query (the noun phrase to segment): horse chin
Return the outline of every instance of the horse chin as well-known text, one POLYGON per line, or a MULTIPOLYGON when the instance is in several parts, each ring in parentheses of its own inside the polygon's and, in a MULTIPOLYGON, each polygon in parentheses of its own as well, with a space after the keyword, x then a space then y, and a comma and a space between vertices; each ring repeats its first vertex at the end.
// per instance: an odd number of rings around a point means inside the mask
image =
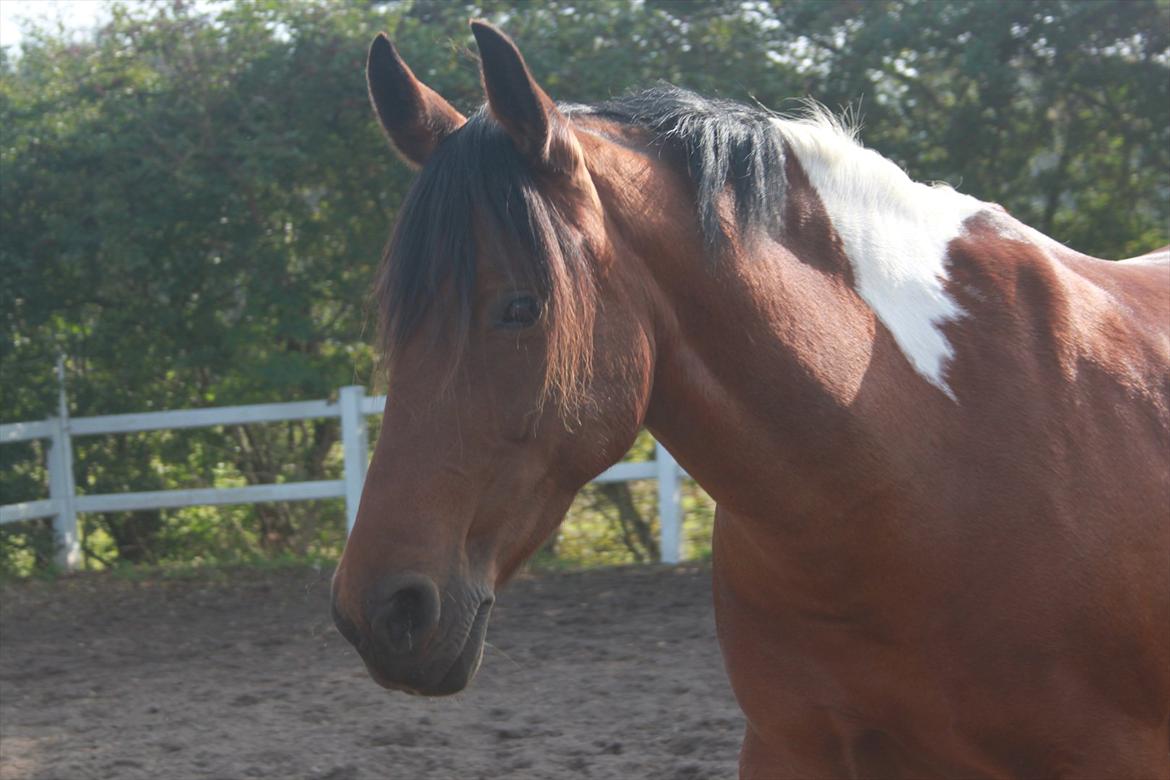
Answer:
POLYGON ((371 678, 383 688, 418 696, 435 697, 449 696, 463 691, 475 676, 482 662, 486 632, 494 600, 490 599, 481 603, 470 626, 462 648, 448 669, 435 681, 414 680, 408 683, 386 677, 377 667, 367 661, 366 666, 371 678))

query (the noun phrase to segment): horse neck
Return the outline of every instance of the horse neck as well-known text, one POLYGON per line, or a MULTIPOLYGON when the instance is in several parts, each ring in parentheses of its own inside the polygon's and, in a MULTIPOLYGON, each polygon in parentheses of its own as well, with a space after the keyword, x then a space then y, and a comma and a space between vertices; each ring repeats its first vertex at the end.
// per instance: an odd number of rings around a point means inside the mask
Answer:
POLYGON ((646 424, 723 506, 746 516, 774 515, 779 509, 791 518, 834 516, 913 477, 915 449, 905 433, 943 426, 954 405, 940 369, 949 356, 934 326, 950 314, 932 269, 919 273, 909 301, 888 294, 888 273, 906 273, 896 264, 902 250, 933 257, 942 236, 898 236, 914 224, 930 225, 931 193, 954 194, 947 190, 863 189, 851 194, 842 184, 866 160, 854 161, 854 168, 835 171, 837 148, 823 138, 799 138, 790 144, 782 236, 738 241, 715 262, 706 256, 685 181, 659 164, 650 165, 633 191, 646 199, 628 212, 639 215, 638 225, 627 228, 656 290, 656 370, 646 424), (842 220, 841 213, 878 214, 882 216, 867 224, 842 220), (902 305, 919 306, 918 318, 896 318, 902 305), (857 247, 869 247, 868 258, 857 247))

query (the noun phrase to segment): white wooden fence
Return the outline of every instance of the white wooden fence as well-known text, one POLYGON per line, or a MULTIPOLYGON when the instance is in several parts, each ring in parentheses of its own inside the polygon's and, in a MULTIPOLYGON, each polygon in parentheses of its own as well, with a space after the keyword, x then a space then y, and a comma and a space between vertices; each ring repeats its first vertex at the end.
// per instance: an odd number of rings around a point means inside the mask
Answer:
MULTIPOLYGON (((69 571, 81 565, 81 547, 77 521, 78 513, 127 511, 197 506, 307 500, 345 497, 348 532, 353 525, 368 464, 368 434, 365 417, 383 412, 386 396, 366 396, 363 386, 341 387, 337 402, 324 400, 70 418, 63 388, 60 394, 58 416, 43 420, 0 425, 0 444, 42 439, 51 441, 48 456, 49 498, 0 506, 0 524, 52 516, 58 552, 57 563, 69 571), (74 482, 72 439, 79 436, 319 418, 340 417, 344 469, 342 479, 256 485, 242 487, 186 489, 111 494, 77 495, 74 482)), ((680 468, 663 446, 656 443, 655 462, 619 463, 597 477, 596 482, 657 479, 661 533, 660 546, 662 562, 675 563, 680 560, 681 536, 680 468)))

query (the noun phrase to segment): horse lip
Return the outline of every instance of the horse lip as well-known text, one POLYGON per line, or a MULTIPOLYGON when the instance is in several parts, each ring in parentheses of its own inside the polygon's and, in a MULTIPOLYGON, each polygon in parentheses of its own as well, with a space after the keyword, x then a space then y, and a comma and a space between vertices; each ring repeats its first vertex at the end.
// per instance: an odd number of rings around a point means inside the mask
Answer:
POLYGON ((473 620, 469 626, 460 652, 433 691, 424 692, 425 695, 445 695, 457 693, 465 688, 478 671, 482 658, 487 625, 494 602, 494 597, 487 597, 479 606, 473 620))
POLYGON ((391 679, 385 675, 362 653, 362 658, 372 679, 383 688, 418 696, 434 697, 451 695, 462 691, 474 676, 482 660, 483 641, 494 601, 494 597, 489 597, 480 604, 466 632, 458 654, 437 682, 429 685, 419 680, 406 681, 391 679))

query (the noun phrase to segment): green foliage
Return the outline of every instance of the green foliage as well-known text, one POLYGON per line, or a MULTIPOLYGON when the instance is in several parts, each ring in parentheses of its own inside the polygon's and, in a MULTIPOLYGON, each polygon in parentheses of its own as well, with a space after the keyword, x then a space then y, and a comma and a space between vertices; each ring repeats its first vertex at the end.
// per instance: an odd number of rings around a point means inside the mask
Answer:
MULTIPOLYGON (((663 79, 709 93, 791 110, 793 97, 814 96, 831 107, 860 106, 867 144, 898 161, 917 179, 947 181, 1007 209, 1074 248, 1109 258, 1131 255, 1167 242, 1170 202, 1170 7, 1165 2, 1045 0, 989 6, 982 2, 772 0, 680 3, 669 0, 551 0, 542 4, 246 0, 211 7, 182 1, 114 8, 112 22, 81 43, 44 31, 28 37, 20 52, 0 51, 0 329, 0 415, 5 421, 42 419, 56 408, 52 365, 65 354, 73 414, 97 414, 324 397, 343 384, 375 381, 368 294, 376 263, 411 174, 387 149, 367 106, 363 76, 365 49, 376 30, 389 30, 417 74, 466 112, 482 101, 467 18, 486 15, 513 33, 545 88, 559 100, 590 102, 663 79)), ((77 447, 75 468, 81 491, 95 493, 337 477, 336 422, 313 422, 93 438, 77 447)), ((336 502, 85 516, 82 525, 91 565, 326 554, 341 546, 342 511, 336 502)), ((580 563, 653 558, 654 490, 637 485, 584 491, 555 549, 580 563)), ((1 447, 0 491, 5 502, 44 497, 44 447, 32 444, 1 447)), ((43 522, 0 527, 0 573, 45 568, 52 557, 43 522)), ((705 555, 712 511, 706 500, 688 491, 690 551, 705 555)))

